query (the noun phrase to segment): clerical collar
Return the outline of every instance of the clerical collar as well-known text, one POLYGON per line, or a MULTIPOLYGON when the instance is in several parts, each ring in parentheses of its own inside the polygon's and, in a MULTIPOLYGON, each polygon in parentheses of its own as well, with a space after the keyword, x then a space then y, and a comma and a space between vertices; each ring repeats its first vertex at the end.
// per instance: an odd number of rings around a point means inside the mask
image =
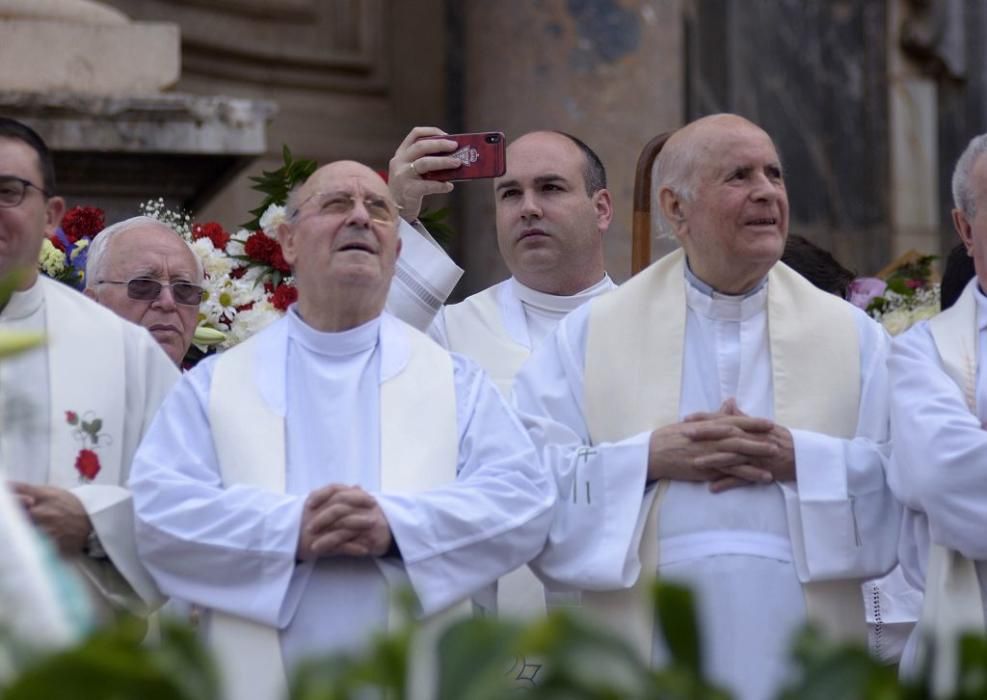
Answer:
POLYGON ((511 282, 514 294, 524 304, 545 311, 565 315, 579 307, 587 301, 605 291, 611 289, 614 285, 609 276, 605 274, 599 282, 575 294, 566 296, 549 294, 532 289, 512 277, 511 282))
POLYGON ((40 277, 29 289, 21 291, 15 291, 4 308, 0 312, 0 319, 10 321, 28 318, 39 310, 42 305, 44 298, 40 277))
POLYGON ((686 295, 688 307, 695 312, 711 319, 725 321, 745 321, 760 313, 766 307, 767 295, 766 276, 752 291, 739 295, 729 295, 718 292, 695 275, 686 262, 685 273, 687 281, 686 295))
POLYGON ((338 332, 325 332, 314 329, 301 317, 297 310, 297 304, 293 304, 286 315, 289 324, 288 328, 289 336, 302 346, 318 354, 335 357, 342 357, 354 355, 373 349, 378 341, 381 322, 380 316, 354 328, 338 332))
POLYGON ((732 295, 726 294, 716 291, 713 287, 696 276, 690 267, 687 258, 685 266, 685 274, 687 279, 692 286, 705 295, 715 299, 741 299, 753 296, 759 292, 766 284, 767 280, 767 275, 751 290, 745 293, 738 295, 732 295))

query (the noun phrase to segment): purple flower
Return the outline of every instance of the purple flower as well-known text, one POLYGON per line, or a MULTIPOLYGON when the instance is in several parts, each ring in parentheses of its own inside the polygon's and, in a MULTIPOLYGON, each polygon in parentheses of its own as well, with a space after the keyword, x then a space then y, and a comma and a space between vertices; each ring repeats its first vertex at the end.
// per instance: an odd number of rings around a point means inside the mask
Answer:
POLYGON ((855 278, 850 284, 849 289, 849 302, 862 310, 866 310, 871 300, 883 294, 887 286, 885 282, 879 278, 869 277, 855 278))

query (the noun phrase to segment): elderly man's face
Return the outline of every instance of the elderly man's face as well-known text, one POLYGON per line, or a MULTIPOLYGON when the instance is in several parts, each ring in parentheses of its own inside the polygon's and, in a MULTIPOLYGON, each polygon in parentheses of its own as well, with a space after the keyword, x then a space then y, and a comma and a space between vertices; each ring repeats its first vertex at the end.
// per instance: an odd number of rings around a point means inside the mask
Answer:
POLYGON ((733 271, 746 268, 762 276, 781 258, 788 230, 789 206, 779 158, 771 140, 763 130, 740 120, 723 120, 707 126, 698 144, 698 154, 694 161, 693 198, 682 202, 682 222, 676 229, 695 272, 707 282, 724 291, 743 291, 729 288, 733 271))
POLYGON ((498 247, 511 274, 528 286, 542 292, 554 294, 573 294, 598 281, 602 275, 602 235, 608 228, 612 212, 609 195, 604 189, 588 196, 585 181, 585 157, 578 147, 566 137, 550 132, 534 132, 518 138, 507 150, 507 172, 494 182, 498 247))
POLYGON ((342 161, 324 166, 311 177, 299 194, 300 207, 279 232, 285 260, 292 266, 300 297, 326 301, 343 289, 378 298, 382 307, 393 275, 400 246, 397 230, 398 211, 385 182, 374 171, 356 162, 342 161))
POLYGON ((199 305, 178 303, 171 286, 163 286, 157 298, 147 301, 129 298, 127 284, 98 284, 102 281, 126 282, 138 278, 148 278, 164 284, 186 283, 201 284, 194 255, 182 239, 166 227, 154 225, 139 225, 123 231, 110 241, 101 273, 103 279, 90 281, 94 285, 86 290, 88 294, 123 318, 147 328, 175 364, 180 364, 188 349, 197 324, 199 305))
POLYGON ((56 196, 46 200, 39 188, 44 187, 37 155, 33 149, 18 139, 0 137, 0 177, 14 177, 26 180, 35 186, 26 188, 23 201, 17 207, 0 207, 0 276, 16 269, 23 269, 29 274, 22 287, 30 286, 37 277, 37 260, 44 237, 52 234, 60 221, 64 208, 64 201, 56 196))
POLYGON ((975 210, 972 217, 958 209, 953 211, 954 224, 969 253, 972 257, 978 280, 982 288, 987 289, 987 154, 982 154, 974 164, 969 177, 968 186, 972 195, 975 210))

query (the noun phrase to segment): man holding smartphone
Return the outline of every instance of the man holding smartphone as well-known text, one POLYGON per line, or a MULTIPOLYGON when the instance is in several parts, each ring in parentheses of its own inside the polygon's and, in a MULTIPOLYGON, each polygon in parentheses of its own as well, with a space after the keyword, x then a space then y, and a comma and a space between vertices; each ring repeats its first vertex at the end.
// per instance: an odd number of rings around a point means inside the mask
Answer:
MULTIPOLYGON (((439 311, 428 333, 448 349, 469 356, 486 371, 505 395, 509 395, 514 378, 529 355, 565 315, 615 286, 604 269, 603 239, 613 216, 611 195, 606 187, 606 171, 598 156, 581 140, 559 131, 534 131, 520 136, 506 150, 506 172, 493 180, 498 246, 511 277, 439 311)), ((389 185, 406 221, 415 222, 425 196, 452 191, 452 183, 428 179, 429 173, 463 167, 460 161, 448 155, 460 146, 455 136, 432 127, 415 127, 401 144, 390 164, 389 185)), ((500 580, 495 602, 477 595, 476 602, 505 616, 526 617, 545 613, 544 588, 525 567, 500 580)))
MULTIPOLYGON (((596 154, 579 139, 558 131, 533 131, 518 138, 507 148, 506 171, 493 180, 498 246, 511 277, 458 303, 442 308, 428 332, 448 349, 470 356, 487 371, 506 396, 516 373, 535 347, 563 316, 597 295, 615 287, 605 270, 602 239, 610 224, 613 210, 604 167, 596 154)), ((433 127, 416 127, 401 144, 390 164, 390 186, 406 221, 415 222, 425 196, 452 191, 452 183, 427 179, 432 172, 463 168, 460 160, 446 155, 457 149, 456 134, 443 139, 444 132, 433 127)))

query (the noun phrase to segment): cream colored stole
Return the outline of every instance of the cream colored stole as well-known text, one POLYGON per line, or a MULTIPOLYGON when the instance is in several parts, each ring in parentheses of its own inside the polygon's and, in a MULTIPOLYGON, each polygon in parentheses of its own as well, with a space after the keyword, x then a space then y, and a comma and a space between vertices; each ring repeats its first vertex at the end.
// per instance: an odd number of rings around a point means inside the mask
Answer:
MULTIPOLYGON (((592 443, 610 442, 679 422, 686 309, 684 255, 681 250, 672 252, 612 292, 591 302, 585 370, 585 413, 592 443)), ((772 361, 775 419, 784 427, 805 429, 845 438, 855 435, 860 396, 859 337, 850 306, 833 296, 820 291, 782 263, 774 265, 768 277, 768 323, 772 361)), ((632 590, 583 593, 583 603, 601 622, 632 643, 646 660, 652 659, 654 609, 650 589, 658 564, 658 516, 664 483, 650 506, 640 545, 641 574, 632 590)), ((803 584, 809 618, 833 635, 866 639, 866 625, 858 580, 803 584)))
POLYGON ((495 285, 476 294, 457 304, 444 307, 444 317, 449 350, 468 356, 482 367, 493 380, 504 396, 509 396, 515 376, 530 354, 530 349, 518 343, 507 334, 499 297, 508 282, 495 285))
MULTIPOLYGON (((934 646, 932 677, 934 693, 939 697, 951 695, 955 688, 958 660, 957 640, 963 632, 984 633, 985 619, 979 581, 975 564, 954 550, 932 543, 928 555, 923 607, 919 622, 920 633, 917 669, 924 663, 930 641, 934 646)), ((955 304, 929 321, 930 330, 946 372, 962 391, 969 410, 976 416, 976 382, 978 334, 976 292, 977 279, 973 278, 955 304)))
MULTIPOLYGON (((458 428, 451 356, 429 338, 387 315, 382 319, 381 338, 387 337, 386 323, 394 323, 394 346, 406 343, 408 358, 401 370, 381 383, 380 408, 381 492, 417 493, 455 480, 458 461, 458 428)), ((286 326, 282 323, 223 354, 216 363, 210 391, 209 416, 224 485, 247 484, 277 492, 285 492, 285 432, 284 373, 287 343, 286 326), (282 397, 265 396, 258 377, 275 369, 283 375, 274 382, 282 397)), ((218 661, 227 700, 275 700, 286 696, 287 688, 278 629, 212 610, 209 641, 218 661)), ((412 657, 410 686, 413 698, 431 697, 429 685, 434 683, 432 651, 434 645, 421 640, 434 638, 449 616, 461 616, 468 607, 460 605, 431 617, 422 629, 412 657)), ((398 618, 399 612, 392 608, 390 617, 392 625, 398 618)), ((381 363, 393 348, 384 345, 381 363)))

